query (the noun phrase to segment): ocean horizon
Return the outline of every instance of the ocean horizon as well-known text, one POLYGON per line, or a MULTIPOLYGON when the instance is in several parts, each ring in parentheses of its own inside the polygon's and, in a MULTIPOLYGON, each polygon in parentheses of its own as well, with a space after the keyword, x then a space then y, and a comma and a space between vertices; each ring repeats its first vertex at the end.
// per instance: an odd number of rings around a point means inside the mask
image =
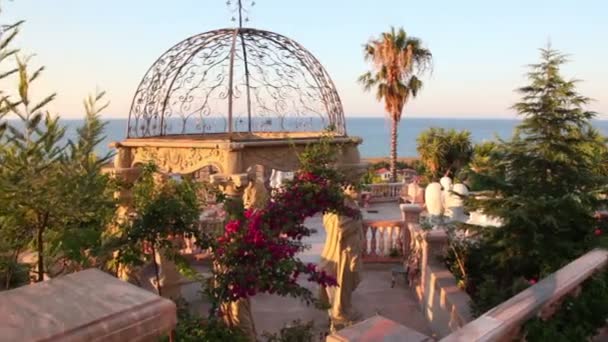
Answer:
MULTIPOLYGON (((467 130, 471 132, 472 142, 477 143, 492 140, 497 138, 508 139, 512 136, 514 129, 521 120, 516 118, 507 119, 503 118, 453 118, 431 117, 426 118, 418 117, 404 117, 399 124, 398 137, 398 153, 400 157, 417 157, 416 144, 416 139, 421 132, 431 127, 439 127, 447 129, 467 130)), ((384 157, 388 156, 390 148, 390 122, 383 117, 346 117, 346 130, 348 135, 361 137, 364 142, 358 147, 362 158, 384 157)), ((120 141, 126 138, 127 119, 103 118, 106 123, 105 138, 98 146, 96 152, 102 156, 111 151, 109 144, 115 141, 120 141)), ((82 124, 82 119, 60 119, 67 126, 66 139, 73 139, 76 134, 76 128, 82 124)), ((598 129, 603 135, 608 135, 608 120, 602 119, 597 119, 592 121, 594 127, 598 129)))

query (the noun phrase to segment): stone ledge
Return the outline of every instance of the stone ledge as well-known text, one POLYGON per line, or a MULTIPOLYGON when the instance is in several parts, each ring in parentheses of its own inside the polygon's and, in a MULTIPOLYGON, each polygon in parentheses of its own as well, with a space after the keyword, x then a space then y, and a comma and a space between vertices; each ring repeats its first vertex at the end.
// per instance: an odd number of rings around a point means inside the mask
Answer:
POLYGON ((84 271, 0 293, 0 318, 0 338, 7 341, 58 341, 67 342, 112 341, 155 341, 158 337, 171 331, 176 323, 176 307, 173 302, 113 277, 96 269, 90 269, 84 271))
POLYGON ((606 267, 608 263, 608 250, 594 249, 565 266, 556 272, 504 302, 440 341, 498 341, 508 337, 529 319, 533 317, 543 309, 562 298, 599 270, 606 267))
POLYGON ((339 331, 327 337, 326 342, 376 342, 380 341, 403 342, 420 342, 433 341, 430 337, 395 322, 379 315, 378 315, 339 331))

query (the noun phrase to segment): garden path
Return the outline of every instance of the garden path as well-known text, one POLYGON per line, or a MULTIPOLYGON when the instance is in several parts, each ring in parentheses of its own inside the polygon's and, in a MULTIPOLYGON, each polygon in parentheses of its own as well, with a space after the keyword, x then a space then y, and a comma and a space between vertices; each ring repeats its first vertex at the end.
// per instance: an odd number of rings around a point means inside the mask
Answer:
MULTIPOLYGON (((412 291, 404 283, 403 279, 398 279, 396 287, 391 288, 391 268, 395 265, 387 264, 365 264, 362 282, 353 294, 353 302, 355 307, 362 315, 364 319, 379 314, 426 335, 433 336, 429 326, 412 291)), ((327 314, 313 307, 309 307, 294 298, 265 294, 259 294, 252 298, 253 315, 258 333, 279 331, 281 327, 298 319, 302 322, 314 321, 317 331, 321 334, 328 329, 328 321, 327 314)), ((325 233, 320 215, 306 220, 307 227, 314 228, 317 232, 305 240, 312 247, 299 256, 303 261, 316 263, 320 260, 320 256, 325 240, 325 233)), ((205 315, 208 307, 198 293, 201 285, 195 283, 182 285, 182 294, 195 310, 205 315)), ((370 219, 378 219, 395 220, 400 218, 400 212, 397 203, 373 204, 370 210, 377 210, 379 213, 364 213, 370 219)), ((300 283, 317 293, 319 287, 315 285, 304 280, 300 283)), ((200 272, 209 273, 208 268, 204 266, 197 266, 200 272)))

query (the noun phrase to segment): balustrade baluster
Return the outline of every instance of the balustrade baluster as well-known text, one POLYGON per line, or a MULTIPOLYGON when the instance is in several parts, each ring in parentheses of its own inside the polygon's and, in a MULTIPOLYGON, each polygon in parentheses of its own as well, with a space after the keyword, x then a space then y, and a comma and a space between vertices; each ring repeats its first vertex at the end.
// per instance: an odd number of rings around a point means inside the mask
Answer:
POLYGON ((366 231, 365 238, 366 247, 365 250, 365 254, 368 256, 372 254, 373 253, 372 244, 372 228, 366 224, 365 227, 366 231))
POLYGON ((377 227, 371 226, 371 236, 372 234, 370 241, 371 245, 370 246, 370 255, 377 255, 377 251, 376 236, 377 227))
POLYGON ((394 231, 394 235, 393 248, 397 249, 400 252, 402 252, 401 245, 402 247, 402 240, 401 236, 402 232, 401 225, 395 225, 397 226, 393 227, 394 231))
POLYGON ((401 229, 401 236, 400 234, 402 241, 402 248, 404 255, 405 256, 409 256, 410 251, 416 246, 412 246, 411 232, 410 231, 406 226, 402 226, 401 229))
POLYGON ((385 246, 385 256, 390 254, 393 247, 393 228, 392 226, 388 226, 386 227, 385 228, 386 233, 385 246))
POLYGON ((364 238, 363 239, 362 244, 363 256, 367 256, 368 252, 368 240, 367 235, 368 227, 365 223, 362 227, 362 234, 364 238))
POLYGON ((380 256, 384 256, 386 255, 385 246, 385 227, 377 227, 378 235, 379 233, 378 250, 377 255, 380 256))

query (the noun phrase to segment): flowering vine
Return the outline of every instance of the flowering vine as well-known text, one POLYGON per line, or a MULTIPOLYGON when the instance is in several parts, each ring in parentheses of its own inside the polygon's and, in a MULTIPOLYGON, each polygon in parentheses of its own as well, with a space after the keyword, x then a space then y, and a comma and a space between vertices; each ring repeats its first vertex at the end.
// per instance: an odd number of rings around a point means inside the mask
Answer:
POLYGON ((334 153, 328 141, 308 147, 301 156, 301 169, 297 171, 293 180, 287 182, 270 196, 270 200, 263 208, 245 210, 237 200, 227 200, 228 219, 223 234, 218 237, 207 236, 202 239, 202 246, 213 250, 214 264, 222 266, 214 270, 214 284, 208 287, 207 292, 212 302, 212 313, 217 315, 220 303, 243 299, 262 293, 298 297, 308 304, 316 303, 312 292, 298 283, 298 279, 305 279, 323 286, 337 286, 336 280, 317 268, 315 264, 305 263, 295 256, 308 247, 303 242, 304 238, 311 235, 314 231, 304 225, 305 219, 319 213, 332 212, 356 218, 361 212, 344 205, 344 196, 343 189, 347 184, 346 178, 328 163, 330 153, 334 153))

